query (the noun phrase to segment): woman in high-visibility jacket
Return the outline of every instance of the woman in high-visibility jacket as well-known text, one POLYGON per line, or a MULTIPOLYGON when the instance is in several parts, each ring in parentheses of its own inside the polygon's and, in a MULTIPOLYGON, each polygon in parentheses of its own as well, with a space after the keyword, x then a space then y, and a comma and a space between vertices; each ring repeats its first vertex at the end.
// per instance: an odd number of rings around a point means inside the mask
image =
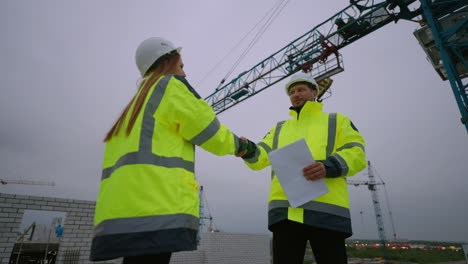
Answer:
POLYGON ((199 209, 198 184, 194 176, 195 144, 216 155, 236 154, 237 156, 250 155, 246 148, 252 149, 251 142, 239 138, 220 123, 212 109, 197 93, 186 80, 179 49, 163 38, 151 38, 142 42, 136 52, 136 63, 144 79, 137 93, 127 106, 104 140, 107 144, 104 153, 102 177, 96 205, 94 221, 95 228, 90 257, 94 261, 124 257, 124 263, 169 263, 172 252, 196 249, 196 238, 199 220, 199 209))

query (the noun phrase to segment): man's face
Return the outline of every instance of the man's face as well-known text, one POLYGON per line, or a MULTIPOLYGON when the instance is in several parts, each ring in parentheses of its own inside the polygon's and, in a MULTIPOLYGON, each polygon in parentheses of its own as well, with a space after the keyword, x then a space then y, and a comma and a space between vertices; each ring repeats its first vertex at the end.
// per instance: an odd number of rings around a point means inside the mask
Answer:
POLYGON ((317 91, 314 89, 312 90, 308 85, 301 83, 297 84, 294 84, 290 87, 289 91, 289 95, 291 103, 294 107, 302 107, 305 103, 307 101, 314 101, 317 95, 317 91))

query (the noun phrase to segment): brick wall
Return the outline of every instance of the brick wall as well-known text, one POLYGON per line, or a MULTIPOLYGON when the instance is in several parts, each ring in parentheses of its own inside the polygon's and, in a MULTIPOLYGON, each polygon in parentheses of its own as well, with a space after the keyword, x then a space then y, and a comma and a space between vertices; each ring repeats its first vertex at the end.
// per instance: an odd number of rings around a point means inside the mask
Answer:
MULTIPOLYGON (((23 215, 25 210, 39 210, 65 212, 64 232, 61 239, 56 263, 64 263, 65 259, 70 260, 66 262, 83 264, 91 263, 88 259, 90 252, 90 248, 93 231, 93 218, 95 205, 94 201, 75 200, 58 198, 17 195, 0 193, 0 263, 8 263, 19 229, 23 215)), ((121 261, 116 261, 115 263, 121 263, 121 261)))
POLYGON ((184 264, 188 263, 193 264, 270 264, 270 249, 269 242, 270 240, 268 235, 256 234, 226 233, 228 232, 213 232, 211 233, 204 233, 200 244, 197 251, 185 252, 178 252, 173 254, 171 260, 171 264, 184 264))
POLYGON ((270 249, 269 242, 270 240, 268 235, 260 234, 248 234, 219 232, 215 232, 213 233, 204 233, 202 239, 200 246, 200 250, 204 250, 206 252, 205 257, 205 262, 202 264, 237 264, 241 263, 264 264, 270 264, 270 249))
MULTIPOLYGON (((84 264, 93 263, 88 260, 93 232, 93 218, 95 205, 94 201, 75 200, 58 198, 17 195, 0 193, 0 263, 8 263, 14 246, 22 219, 25 210, 39 210, 65 212, 64 232, 61 239, 56 263, 75 263, 84 264)), ((269 235, 228 233, 224 232, 204 233, 201 242, 197 251, 174 253, 170 264, 181 264, 185 263, 196 264, 270 264, 269 235)), ((116 260, 97 263, 122 263, 121 258, 116 260)))

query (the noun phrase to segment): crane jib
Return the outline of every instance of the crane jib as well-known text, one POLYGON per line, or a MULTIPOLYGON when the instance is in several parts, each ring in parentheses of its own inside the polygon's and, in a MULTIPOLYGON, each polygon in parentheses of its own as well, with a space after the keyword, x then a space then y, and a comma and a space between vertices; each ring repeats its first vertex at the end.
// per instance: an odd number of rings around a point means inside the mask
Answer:
MULTIPOLYGON (((220 113, 253 96, 293 74, 300 71, 309 72, 318 81, 328 78, 344 70, 341 56, 338 51, 342 48, 374 31, 399 18, 399 14, 389 11, 389 9, 398 6, 400 10, 406 10, 407 6, 416 0, 376 1, 368 1, 364 4, 359 4, 355 1, 351 1, 352 4, 347 7, 293 41, 272 55, 260 62, 249 70, 243 72, 207 97, 205 99, 212 107, 216 113, 220 113)), ((411 16, 405 13, 406 18, 411 16)))

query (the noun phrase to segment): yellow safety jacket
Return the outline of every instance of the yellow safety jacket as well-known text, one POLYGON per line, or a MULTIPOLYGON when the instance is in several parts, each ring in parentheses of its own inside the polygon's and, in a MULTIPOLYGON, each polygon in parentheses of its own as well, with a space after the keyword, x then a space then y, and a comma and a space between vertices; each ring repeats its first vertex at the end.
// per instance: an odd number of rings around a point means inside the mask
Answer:
POLYGON ((260 170, 270 165, 268 153, 298 140, 304 138, 315 160, 332 160, 334 165, 336 163, 341 174, 334 178, 325 178, 324 180, 330 192, 296 208, 291 208, 288 200, 273 169, 272 174, 271 188, 269 198, 269 229, 271 230, 274 225, 287 219, 312 226, 346 233, 347 237, 352 235, 349 207, 349 199, 347 191, 347 185, 345 177, 352 176, 366 167, 366 161, 364 148, 365 144, 363 138, 348 118, 342 114, 336 113, 330 114, 322 112, 322 103, 307 101, 298 114, 295 110, 291 110, 290 114, 293 118, 289 120, 280 122, 272 128, 266 136, 257 144, 258 148, 255 156, 245 161, 248 166, 255 170, 260 170))
MULTIPOLYGON (((95 229, 90 257, 93 261, 117 258, 125 256, 155 254, 196 249, 196 237, 199 221, 199 200, 198 191, 199 187, 194 174, 195 144, 216 155, 234 154, 239 146, 239 138, 220 123, 212 109, 196 92, 183 77, 176 75, 164 75, 151 88, 141 111, 129 136, 122 132, 112 138, 106 145, 103 162, 103 168, 99 194, 97 200, 94 221, 95 229)), ((128 124, 129 115, 127 115, 123 128, 128 124)))

